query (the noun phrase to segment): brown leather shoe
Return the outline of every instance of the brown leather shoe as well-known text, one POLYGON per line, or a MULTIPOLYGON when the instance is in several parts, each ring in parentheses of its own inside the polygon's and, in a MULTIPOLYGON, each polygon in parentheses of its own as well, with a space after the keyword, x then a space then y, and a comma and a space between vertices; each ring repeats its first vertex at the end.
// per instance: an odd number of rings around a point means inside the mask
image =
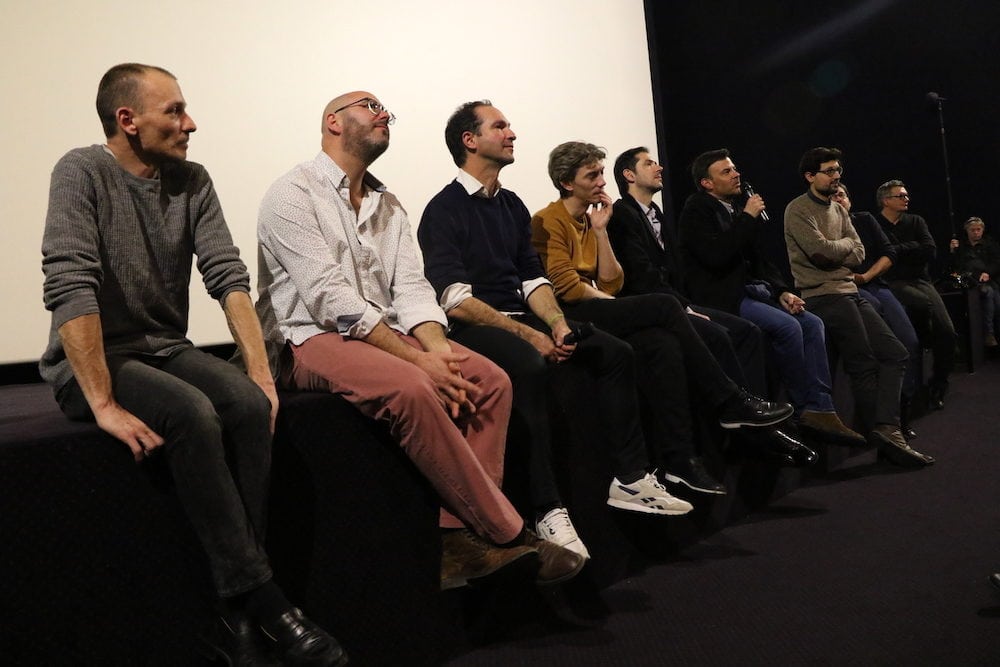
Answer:
POLYGON ((799 417, 799 428, 804 433, 829 444, 860 447, 865 447, 868 443, 865 437, 844 425, 837 414, 833 412, 823 412, 804 410, 799 417))
POLYGON ((540 565, 536 579, 536 583, 540 585, 553 585, 569 580, 578 574, 585 564, 587 559, 580 554, 540 538, 527 527, 524 532, 525 544, 537 550, 539 558, 540 565))
POLYGON ((504 548, 491 544, 468 529, 446 530, 442 536, 441 590, 446 590, 467 585, 475 580, 490 576, 505 568, 515 565, 531 573, 539 567, 539 550, 530 545, 520 545, 504 548))

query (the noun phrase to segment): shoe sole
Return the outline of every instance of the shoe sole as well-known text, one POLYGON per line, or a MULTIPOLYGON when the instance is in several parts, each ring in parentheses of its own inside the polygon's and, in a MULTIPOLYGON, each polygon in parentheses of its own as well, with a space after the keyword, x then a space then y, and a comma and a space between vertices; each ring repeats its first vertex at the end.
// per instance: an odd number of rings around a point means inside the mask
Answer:
POLYGON ((799 428, 802 433, 811 439, 828 445, 863 448, 872 446, 867 440, 859 434, 855 437, 814 428, 800 423, 799 428))
POLYGON ((581 558, 578 566, 571 571, 557 578, 548 580, 544 580, 537 578, 535 581, 538 586, 551 586, 559 584, 572 579, 580 573, 587 562, 587 558, 581 558))
POLYGON ((678 476, 667 473, 662 474, 666 480, 672 483, 682 485, 694 491, 714 495, 726 495, 727 491, 725 488, 721 489, 713 489, 697 486, 678 476))
POLYGON ((607 501, 608 505, 617 509, 640 513, 673 516, 683 515, 688 513, 694 508, 682 509, 661 509, 638 505, 626 501, 622 501, 609 498, 607 501))
POLYGON ((495 581, 505 579, 532 579, 536 576, 537 570, 540 564, 537 551, 529 551, 490 571, 477 576, 467 578, 467 583, 471 588, 489 581, 495 581))
POLYGON ((789 408, 785 415, 765 421, 750 421, 746 420, 734 421, 719 421, 721 427, 725 429, 737 429, 743 427, 762 427, 771 426, 782 422, 788 419, 794 413, 794 409, 789 408))

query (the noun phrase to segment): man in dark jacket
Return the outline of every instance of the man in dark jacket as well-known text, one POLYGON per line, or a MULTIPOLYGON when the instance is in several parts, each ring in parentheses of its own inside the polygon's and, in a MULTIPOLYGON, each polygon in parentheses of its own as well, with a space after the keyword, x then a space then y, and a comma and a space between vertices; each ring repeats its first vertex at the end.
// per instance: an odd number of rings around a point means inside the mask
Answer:
POLYGON ((757 246, 758 238, 765 217, 763 200, 758 194, 744 195, 740 174, 725 148, 700 154, 692 163, 692 175, 697 191, 686 200, 679 219, 680 245, 688 295, 697 303, 737 315, 756 324, 768 336, 773 358, 796 412, 800 428, 826 440, 853 445, 866 445, 864 437, 845 426, 835 411, 831 394, 831 383, 823 323, 818 317, 806 311, 804 301, 790 290, 778 270, 765 260, 757 246))
POLYGON ((931 407, 942 410, 949 377, 954 365, 957 334, 944 303, 930 280, 928 265, 936 257, 936 244, 923 217, 908 212, 910 197, 902 180, 891 180, 882 184, 876 191, 876 202, 881 210, 877 219, 896 253, 896 262, 886 275, 891 290, 909 312, 915 328, 921 337, 929 340, 934 359, 932 377, 928 383, 931 407))

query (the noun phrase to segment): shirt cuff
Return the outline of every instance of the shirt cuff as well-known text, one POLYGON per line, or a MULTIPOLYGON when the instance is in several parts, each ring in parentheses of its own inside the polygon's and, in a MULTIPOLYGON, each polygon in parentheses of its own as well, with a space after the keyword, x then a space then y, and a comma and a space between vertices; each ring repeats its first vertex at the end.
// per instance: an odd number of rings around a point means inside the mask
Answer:
POLYGON ((525 301, 534 290, 543 285, 551 285, 551 281, 544 277, 540 277, 522 282, 522 291, 525 301))
POLYGON ((442 308, 446 313, 460 304, 468 298, 474 296, 471 285, 462 283, 454 283, 443 290, 440 299, 440 304, 442 308))

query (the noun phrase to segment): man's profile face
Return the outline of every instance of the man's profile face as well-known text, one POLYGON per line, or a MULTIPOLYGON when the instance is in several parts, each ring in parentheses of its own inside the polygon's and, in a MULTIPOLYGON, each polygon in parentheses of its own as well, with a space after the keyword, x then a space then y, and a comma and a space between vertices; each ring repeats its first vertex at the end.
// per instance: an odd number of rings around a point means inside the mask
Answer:
POLYGON ((603 161, 599 160, 578 168, 572 183, 564 183, 563 187, 571 191, 571 196, 588 205, 598 203, 606 185, 603 161))
POLYGON ((502 112, 491 106, 480 106, 475 109, 476 116, 481 122, 477 135, 470 136, 475 145, 475 152, 479 157, 503 166, 514 163, 514 143, 516 135, 502 112))
POLYGON ((720 199, 734 199, 742 193, 740 174, 732 160, 728 157, 711 164, 708 169, 708 177, 701 180, 701 185, 706 191, 720 199))
POLYGON ((376 115, 371 112, 365 102, 372 100, 379 102, 377 98, 369 93, 357 92, 357 101, 336 112, 342 126, 342 140, 345 150, 361 159, 368 164, 372 163, 388 148, 390 140, 389 120, 391 115, 385 110, 376 115))
POLYGON ((636 156, 637 160, 636 165, 633 171, 634 175, 634 185, 638 188, 651 193, 655 193, 661 191, 663 186, 662 175, 663 171, 663 167, 656 162, 647 152, 641 152, 636 156))
POLYGON ((893 186, 883 200, 883 206, 891 212, 901 213, 908 210, 909 202, 909 195, 905 187, 901 186, 893 186))
POLYGON ((140 146, 139 150, 156 161, 181 161, 186 159, 190 134, 197 129, 193 119, 186 113, 186 103, 177 82, 173 77, 157 71, 150 71, 141 76, 140 86, 141 112, 133 111, 132 122, 137 130, 135 136, 140 146))

